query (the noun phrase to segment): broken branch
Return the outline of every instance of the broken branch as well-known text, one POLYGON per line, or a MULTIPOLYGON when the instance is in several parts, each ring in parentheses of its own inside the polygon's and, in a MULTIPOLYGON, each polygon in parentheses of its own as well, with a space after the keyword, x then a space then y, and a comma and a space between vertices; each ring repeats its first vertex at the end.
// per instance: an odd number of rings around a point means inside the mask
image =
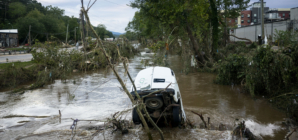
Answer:
POLYGON ((206 129, 207 127, 207 125, 202 115, 203 114, 199 114, 193 111, 190 111, 193 113, 199 116, 203 122, 205 127, 206 129))
POLYGON ((229 34, 231 35, 228 36, 232 36, 238 39, 243 40, 250 41, 248 42, 253 43, 250 39, 244 38, 240 38, 234 35, 229 34))

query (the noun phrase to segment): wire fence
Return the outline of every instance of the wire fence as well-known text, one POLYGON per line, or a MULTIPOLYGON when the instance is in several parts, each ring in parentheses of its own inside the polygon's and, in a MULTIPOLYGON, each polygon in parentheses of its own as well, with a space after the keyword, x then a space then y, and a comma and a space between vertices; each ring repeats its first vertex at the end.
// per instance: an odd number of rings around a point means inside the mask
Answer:
MULTIPOLYGON (((275 42, 274 37, 276 33, 276 29, 278 32, 279 30, 286 31, 290 31, 294 32, 298 31, 298 20, 287 20, 285 21, 274 22, 266 23, 264 25, 264 33, 267 38, 272 37, 272 42, 275 42)), ((258 38, 258 35, 261 35, 262 30, 260 24, 256 25, 253 25, 239 28, 233 29, 234 30, 230 33, 240 38, 244 38, 249 39, 252 41, 253 41, 257 42, 258 38)), ((230 39, 232 41, 243 41, 231 36, 230 39)))

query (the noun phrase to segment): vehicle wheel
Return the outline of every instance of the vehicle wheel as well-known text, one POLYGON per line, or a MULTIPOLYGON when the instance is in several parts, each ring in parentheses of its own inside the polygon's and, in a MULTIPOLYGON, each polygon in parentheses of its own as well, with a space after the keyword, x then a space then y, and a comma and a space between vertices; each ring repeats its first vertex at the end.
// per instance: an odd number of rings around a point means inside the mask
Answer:
POLYGON ((176 126, 180 125, 181 121, 181 117, 180 108, 179 106, 174 106, 172 107, 173 111, 173 114, 172 127, 178 127, 176 126))
POLYGON ((133 123, 137 125, 137 124, 141 124, 141 121, 138 114, 136 110, 136 107, 135 107, 132 112, 132 117, 133 123))
POLYGON ((147 97, 149 98, 145 98, 145 102, 146 106, 147 107, 151 109, 158 109, 162 107, 163 106, 163 102, 162 98, 158 97, 147 97))

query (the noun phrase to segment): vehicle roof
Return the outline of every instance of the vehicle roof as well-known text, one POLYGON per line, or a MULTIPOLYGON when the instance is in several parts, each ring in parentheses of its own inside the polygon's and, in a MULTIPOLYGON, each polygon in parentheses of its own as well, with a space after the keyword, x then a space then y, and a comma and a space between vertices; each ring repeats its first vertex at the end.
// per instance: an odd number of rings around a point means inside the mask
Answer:
POLYGON ((173 88, 176 81, 174 74, 170 68, 164 67, 150 67, 140 71, 137 75, 134 82, 136 86, 137 90, 147 90, 156 89, 165 88, 171 83, 172 83, 170 87, 168 88, 173 88), (162 82, 154 82, 154 79, 163 79, 166 81, 162 82))

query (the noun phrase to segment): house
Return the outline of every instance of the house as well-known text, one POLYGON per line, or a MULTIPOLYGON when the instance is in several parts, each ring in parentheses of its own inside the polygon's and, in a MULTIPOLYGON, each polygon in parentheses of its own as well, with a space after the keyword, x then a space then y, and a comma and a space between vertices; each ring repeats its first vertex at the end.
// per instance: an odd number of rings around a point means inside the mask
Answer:
POLYGON ((0 30, 0 47, 17 47, 19 46, 18 39, 18 29, 2 29, 4 30, 0 30))
POLYGON ((278 13, 280 17, 284 20, 286 20, 290 19, 290 14, 291 8, 277 8, 278 13))

